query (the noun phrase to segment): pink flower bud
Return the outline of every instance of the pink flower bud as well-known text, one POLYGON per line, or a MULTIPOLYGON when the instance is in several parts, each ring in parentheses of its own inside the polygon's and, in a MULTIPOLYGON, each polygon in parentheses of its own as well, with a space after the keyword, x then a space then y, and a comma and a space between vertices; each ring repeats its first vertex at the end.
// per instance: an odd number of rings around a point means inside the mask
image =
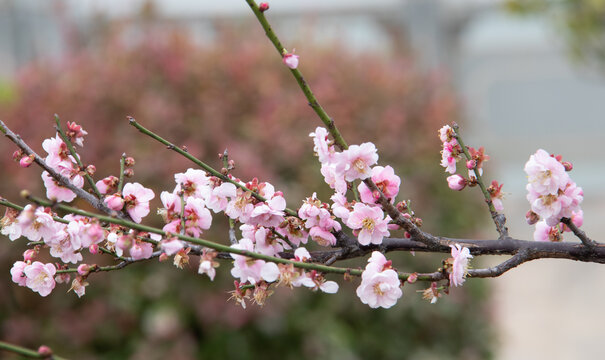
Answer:
POLYGON ((259 10, 260 12, 264 12, 268 10, 269 8, 269 4, 267 2, 263 2, 259 4, 259 10))
POLYGON ((537 223, 540 219, 539 215, 530 210, 526 213, 526 220, 528 224, 529 225, 533 225, 537 223))
POLYGON ((477 163, 475 160, 470 160, 466 162, 466 165, 467 169, 472 170, 476 167, 477 163))
POLYGON ((12 155, 13 160, 15 161, 19 161, 24 155, 22 150, 20 148, 19 150, 15 150, 12 155))
POLYGON ((41 345, 38 349, 38 354, 43 357, 46 358, 52 357, 53 353, 51 349, 51 348, 45 345, 41 345))
POLYGON ((34 260, 36 255, 36 251, 33 249, 27 249, 23 254, 24 260, 25 262, 32 261, 34 260))
POLYGON ((460 191, 465 188, 467 184, 467 180, 457 174, 450 176, 447 179, 448 184, 449 188, 453 190, 460 191))
POLYGON ((121 196, 121 195, 116 193, 112 195, 105 198, 105 202, 110 209, 117 211, 121 211, 124 206, 124 200, 121 196))
POLYGON ((163 262, 169 259, 169 257, 166 253, 162 253, 159 257, 159 261, 162 262, 163 262))
POLYGON ((19 163, 21 167, 26 168, 30 166, 34 161, 35 156, 33 154, 28 156, 24 156, 20 159, 19 163))
POLYGON ((125 160, 125 166, 130 167, 134 166, 135 164, 135 159, 132 157, 126 157, 125 160))
POLYGON ((86 173, 90 176, 94 175, 96 171, 96 167, 93 165, 88 165, 86 168, 86 173))
POLYGON ((130 168, 124 170, 124 175, 125 177, 129 177, 129 178, 134 176, 134 170, 130 168))
POLYGON ((415 283, 418 278, 418 274, 417 273, 413 273, 408 276, 407 282, 411 284, 414 283, 415 283))
POLYGON ((567 172, 571 171, 573 168, 573 164, 570 162, 565 161, 563 162, 562 163, 562 164, 567 172))
POLYGON ((284 64, 290 68, 291 69, 295 69, 298 67, 299 61, 299 56, 292 53, 288 53, 284 55, 282 60, 284 64))
POLYGON ((99 251, 99 246, 97 244, 93 244, 89 246, 89 252, 92 254, 97 254, 99 251))
POLYGON ((78 274, 82 276, 85 276, 89 274, 90 270, 90 266, 87 264, 80 264, 77 269, 78 274))

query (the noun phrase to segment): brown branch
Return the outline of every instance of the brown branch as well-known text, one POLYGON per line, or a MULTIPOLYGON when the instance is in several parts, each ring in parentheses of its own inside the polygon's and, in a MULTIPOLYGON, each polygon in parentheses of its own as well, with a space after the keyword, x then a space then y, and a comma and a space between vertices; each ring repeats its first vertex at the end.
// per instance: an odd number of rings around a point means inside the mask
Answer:
POLYGON ((96 209, 110 215, 115 216, 121 219, 127 220, 131 219, 126 214, 112 210, 105 203, 86 191, 73 185, 68 178, 58 173, 47 164, 44 159, 43 159, 23 141, 19 135, 12 132, 0 119, 0 130, 27 155, 34 155, 34 162, 40 166, 43 169, 49 173, 49 175, 63 186, 67 188, 86 201, 96 209))
POLYGON ((592 249, 599 244, 595 241, 589 238, 584 231, 580 229, 572 222, 570 218, 562 218, 561 221, 563 223, 570 228, 570 229, 582 242, 585 246, 591 249, 592 249))

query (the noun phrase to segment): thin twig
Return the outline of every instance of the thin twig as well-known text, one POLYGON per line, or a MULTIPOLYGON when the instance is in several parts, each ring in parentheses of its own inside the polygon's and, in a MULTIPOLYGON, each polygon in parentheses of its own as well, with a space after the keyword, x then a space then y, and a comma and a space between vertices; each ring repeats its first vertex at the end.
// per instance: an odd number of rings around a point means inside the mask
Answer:
POLYGON ((67 360, 60 356, 52 354, 53 355, 48 356, 27 348, 1 341, 0 340, 0 350, 4 350, 23 356, 30 358, 36 359, 59 360, 67 360))
MULTIPOLYGON (((165 145, 169 149, 178 153, 194 163, 213 176, 220 178, 222 181, 232 183, 237 187, 247 192, 250 192, 254 197, 260 201, 265 202, 267 201, 267 199, 238 182, 231 179, 227 176, 218 171, 213 168, 172 143, 168 141, 151 131, 139 124, 134 118, 129 116, 128 119, 130 124, 140 131, 140 132, 165 145)), ((297 212, 286 207, 285 212, 289 215, 294 216, 298 216, 297 212)))
MULTIPOLYGON (((500 238, 504 238, 508 236, 508 230, 505 225, 506 221, 505 215, 497 212, 495 208, 491 197, 483 181, 482 177, 478 168, 478 164, 477 163, 473 169, 475 175, 476 181, 480 188, 485 199, 487 205, 492 219, 500 236, 500 238)), ((457 124, 454 124, 453 127, 455 134, 457 140, 467 160, 472 160, 471 156, 459 133, 459 128, 457 124)))
POLYGON ((55 128, 70 152, 70 153, 80 168, 84 173, 84 175, 97 197, 97 198, 101 199, 102 195, 96 186, 94 181, 91 176, 87 173, 85 168, 82 162, 73 145, 69 139, 63 131, 60 125, 60 117, 56 114, 54 116, 55 118, 56 126, 55 128))
POLYGON ((580 239, 585 246, 593 250, 595 246, 599 245, 597 242, 589 238, 584 231, 580 229, 572 222, 570 218, 562 218, 561 221, 563 223, 580 239))

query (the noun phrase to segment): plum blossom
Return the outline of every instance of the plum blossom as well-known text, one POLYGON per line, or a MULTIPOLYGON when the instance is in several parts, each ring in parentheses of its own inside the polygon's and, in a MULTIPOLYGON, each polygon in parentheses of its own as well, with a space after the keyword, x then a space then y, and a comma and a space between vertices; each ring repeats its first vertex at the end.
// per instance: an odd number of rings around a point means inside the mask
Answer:
POLYGON ((374 251, 362 275, 362 282, 355 292, 363 303, 368 305, 372 308, 379 308, 377 307, 389 308, 396 304, 397 300, 404 294, 400 288, 401 284, 397 272, 391 268, 390 263, 380 252, 374 251))
MULTIPOLYGON (((375 166, 372 170, 372 180, 387 199, 393 202, 399 191, 399 187, 401 183, 401 179, 395 174, 393 169, 390 165, 385 167, 379 166, 375 166)), ((358 187, 360 197, 363 202, 369 204, 375 204, 379 197, 377 192, 375 195, 362 181, 358 187)))
POLYGON ((143 217, 149 214, 149 203, 155 196, 154 192, 150 189, 144 188, 140 183, 128 183, 124 185, 122 193, 126 208, 126 210, 135 223, 140 223, 143 217))
POLYGON ((453 190, 460 191, 466 187, 467 183, 466 179, 465 179, 461 176, 457 174, 455 174, 448 177, 447 176, 448 187, 453 190))
MULTIPOLYGON (((185 229, 187 233, 195 237, 199 237, 203 231, 210 228, 212 221, 212 216, 209 210, 205 206, 203 199, 192 197, 186 199, 185 212, 185 229)), ((180 226, 180 220, 174 220, 179 222, 180 226)))
POLYGON ((284 221, 284 210, 286 207, 286 202, 284 198, 276 193, 271 199, 263 203, 259 203, 250 214, 249 223, 256 225, 260 225, 270 227, 275 227, 284 221))
POLYGON ((67 146, 60 137, 58 133, 54 138, 45 139, 42 144, 43 149, 48 153, 47 157, 45 158, 45 162, 53 169, 57 170, 57 166, 61 163, 71 164, 71 157, 67 146))
POLYGON ((535 230, 533 236, 535 241, 539 241, 546 242, 548 241, 553 242, 558 242, 562 240, 559 226, 549 226, 544 219, 536 223, 535 230))
POLYGON ((528 176, 528 188, 541 195, 553 194, 553 195, 557 194, 558 190, 565 188, 565 187, 569 181, 569 176, 565 170, 565 167, 553 157, 551 157, 544 149, 538 149, 534 155, 531 155, 529 160, 525 165, 524 170, 528 176))
MULTIPOLYGON (((76 194, 67 188, 60 185, 58 183, 55 179, 51 177, 47 171, 44 171, 41 176, 43 180, 44 185, 46 189, 46 195, 48 199, 55 200, 59 202, 69 202, 73 200, 76 196, 76 194)), ((61 168, 59 172, 60 174, 69 178, 71 183, 78 188, 82 188, 84 184, 84 180, 82 176, 72 171, 67 168, 61 168)))
POLYGON ((227 208, 229 200, 235 198, 237 193, 237 189, 235 185, 231 183, 225 182, 219 186, 215 187, 205 196, 206 202, 206 206, 210 209, 216 213, 223 211, 227 208))
POLYGON ((358 179, 362 180, 368 178, 372 175, 371 166, 377 163, 378 159, 377 151, 375 145, 369 142, 358 145, 352 145, 346 150, 342 152, 343 156, 338 160, 345 162, 345 181, 352 181, 358 179))
POLYGON ((350 215, 352 208, 352 204, 348 203, 346 198, 343 194, 336 192, 330 199, 334 202, 331 206, 333 214, 337 217, 341 219, 345 223, 346 223, 350 215))
POLYGON ((72 285, 68 291, 69 291, 73 290, 79 298, 83 296, 85 293, 85 287, 89 285, 90 284, 83 279, 83 278, 78 276, 72 281, 72 285))
POLYGON ((212 282, 216 274, 216 268, 220 264, 213 259, 218 255, 215 251, 210 251, 207 249, 203 249, 203 250, 198 269, 198 274, 205 274, 209 277, 212 282))
POLYGON ((131 246, 129 251, 131 256, 133 260, 138 260, 147 259, 151 257, 153 252, 153 245, 147 242, 144 242, 140 240, 136 239, 131 246))
MULTIPOLYGON (((255 284, 261 280, 261 271, 265 263, 263 260, 259 260, 232 253, 231 256, 234 260, 234 266, 231 270, 232 277, 239 278, 242 283, 249 282, 255 284)), ((254 250, 254 245, 251 240, 247 238, 243 238, 238 242, 240 243, 230 246, 236 249, 245 250, 253 252, 254 250)))
POLYGON ((167 255, 172 255, 176 254, 179 250, 183 249, 185 245, 182 241, 175 237, 176 238, 172 238, 161 241, 160 244, 161 250, 167 255))
POLYGON ((174 176, 177 185, 175 189, 174 193, 177 193, 182 190, 184 193, 186 198, 190 196, 198 197, 199 198, 203 198, 204 193, 209 183, 209 178, 203 170, 189 168, 185 173, 179 173, 174 176))
POLYGON ((449 277, 451 284, 457 287, 462 285, 468 272, 469 260, 473 257, 470 253, 469 249, 465 247, 463 248, 458 244, 450 245, 451 249, 451 254, 453 259, 449 277))
POLYGON ((83 144, 84 136, 88 134, 88 132, 82 129, 82 126, 77 124, 74 122, 69 122, 68 120, 67 125, 66 134, 70 139, 73 142, 81 147, 83 146, 83 144))
POLYGON ((318 157, 321 164, 333 162, 335 153, 334 145, 332 145, 328 139, 329 133, 325 128, 321 127, 317 127, 315 131, 308 135, 313 138, 314 146, 313 150, 318 157))
POLYGON ((105 195, 116 190, 119 182, 118 178, 114 176, 109 176, 101 180, 97 181, 95 185, 101 194, 105 195))
POLYGON ((26 282, 27 278, 24 272, 25 267, 29 264, 23 261, 16 261, 10 271, 10 273, 12 277, 12 281, 16 283, 20 286, 26 286, 26 282))
POLYGON ((282 60, 285 65, 289 68, 291 69, 295 69, 298 67, 299 61, 299 56, 294 54, 295 53, 286 53, 285 55, 284 53, 282 60))
POLYGON ((378 207, 374 207, 361 203, 356 203, 348 219, 347 224, 348 227, 356 231, 360 245, 381 244, 384 237, 391 235, 387 228, 389 220, 389 218, 384 218, 384 212, 378 207))
POLYGON ((26 277, 26 286, 30 288, 32 291, 37 292, 44 297, 50 294, 56 284, 53 276, 56 274, 56 267, 52 264, 46 264, 36 261, 22 270, 26 277))

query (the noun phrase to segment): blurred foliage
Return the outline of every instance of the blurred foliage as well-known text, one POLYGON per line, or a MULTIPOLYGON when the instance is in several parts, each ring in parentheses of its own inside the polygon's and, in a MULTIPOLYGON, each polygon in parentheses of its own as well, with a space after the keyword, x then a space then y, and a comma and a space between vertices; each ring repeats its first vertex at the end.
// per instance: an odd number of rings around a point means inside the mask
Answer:
POLYGON ((521 15, 532 15, 543 16, 554 22, 560 29, 573 56, 590 64, 597 65, 601 70, 605 70, 605 0, 507 0, 505 4, 506 8, 513 13, 521 15))
MULTIPOLYGON (((57 62, 40 61, 21 71, 11 91, 10 106, 2 106, 0 117, 42 154, 40 141, 53 135, 52 114, 57 111, 64 121, 78 121, 90 134, 81 153, 85 162, 97 165, 97 178, 117 173, 120 153, 126 151, 137 159, 134 180, 159 192, 174 189, 173 175, 192 165, 131 128, 124 117, 131 115, 144 125, 219 168, 216 154, 228 147, 230 158, 236 161, 235 175, 247 181, 254 175, 284 191, 290 207, 296 208, 315 191, 326 201, 332 192, 323 182, 308 134, 320 125, 285 66, 254 24, 245 23, 241 31, 222 29, 213 44, 195 44, 184 31, 111 28, 96 46, 75 51, 57 62)), ((228 263, 223 262, 214 284, 196 274, 197 258, 186 271, 155 263, 133 265, 119 272, 92 275, 86 295, 80 300, 62 284, 46 299, 9 282, 8 271, 25 247, 23 238, 14 243, 0 242, 0 272, 7 274, 0 290, 0 339, 35 348, 42 342, 69 358, 86 359, 306 358, 337 359, 490 359, 493 339, 484 281, 473 280, 432 306, 416 293, 426 284, 404 286, 405 297, 391 310, 371 310, 354 296, 358 280, 343 285, 338 295, 317 294, 301 289, 278 289, 263 308, 250 304, 246 311, 227 301, 232 284, 228 263)), ((409 57, 352 54, 336 44, 327 48, 307 46, 301 54, 301 68, 324 107, 335 120, 349 143, 376 142, 382 165, 391 164, 403 180, 400 198, 410 198, 427 231, 454 236, 471 232, 482 218, 476 216, 480 203, 471 203, 458 193, 448 192, 440 160, 437 129, 456 118, 455 100, 442 75, 420 72, 409 57)), ((21 169, 9 159, 14 146, 6 141, 0 143, 3 177, 0 194, 15 201, 21 187, 43 194, 38 168, 21 169)), ((433 271, 447 255, 392 253, 394 265, 404 271, 433 271)), ((205 238, 227 242, 223 217, 215 216, 215 227, 205 238)), ((159 226, 160 218, 152 213, 146 221, 159 226)), ((364 260, 349 261, 346 266, 363 266, 364 260)), ((98 257, 88 262, 107 263, 107 259, 98 257)), ((151 208, 161 205, 157 195, 151 208)))

